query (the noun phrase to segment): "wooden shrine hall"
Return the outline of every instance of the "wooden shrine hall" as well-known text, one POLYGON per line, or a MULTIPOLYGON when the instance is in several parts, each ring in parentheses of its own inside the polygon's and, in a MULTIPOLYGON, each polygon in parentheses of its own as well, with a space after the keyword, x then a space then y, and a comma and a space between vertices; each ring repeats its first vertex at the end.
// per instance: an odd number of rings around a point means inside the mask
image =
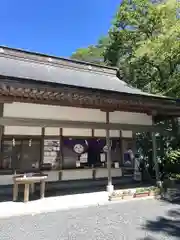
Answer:
MULTIPOLYGON (((153 142, 154 161, 156 162, 156 153, 155 132, 166 134, 165 130, 155 125, 153 120, 157 117, 176 117, 180 115, 180 105, 176 100, 161 96, 152 95, 131 87, 117 77, 117 70, 113 68, 67 59, 0 46, 0 135, 1 142, 0 165, 0 185, 12 184, 12 177, 15 172, 27 172, 42 171, 48 174, 47 181, 62 181, 82 179, 91 179, 108 178, 107 190, 112 192, 113 186, 112 177, 122 177, 122 170, 127 161, 126 153, 129 148, 136 152, 133 135, 137 132, 152 132, 153 142)), ((133 168, 133 161, 127 162, 133 168)))

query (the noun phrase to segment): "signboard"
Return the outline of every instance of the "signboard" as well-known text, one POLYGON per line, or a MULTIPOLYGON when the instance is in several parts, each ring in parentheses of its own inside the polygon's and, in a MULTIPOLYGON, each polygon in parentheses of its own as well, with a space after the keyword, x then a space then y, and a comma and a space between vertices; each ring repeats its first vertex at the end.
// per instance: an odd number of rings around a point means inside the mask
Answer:
POLYGON ((44 158, 43 163, 48 163, 52 165, 52 166, 56 165, 59 161, 60 157, 60 141, 58 140, 45 139, 44 142, 44 158))

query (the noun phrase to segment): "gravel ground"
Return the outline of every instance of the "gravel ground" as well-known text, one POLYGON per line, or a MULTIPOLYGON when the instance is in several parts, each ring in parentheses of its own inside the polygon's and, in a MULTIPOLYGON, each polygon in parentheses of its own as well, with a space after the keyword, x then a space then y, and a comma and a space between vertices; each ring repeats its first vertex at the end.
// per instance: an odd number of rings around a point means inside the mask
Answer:
POLYGON ((180 205, 153 200, 141 200, 139 201, 135 201, 115 203, 104 206, 100 206, 63 211, 59 211, 52 213, 47 213, 36 215, 13 217, 6 219, 0 219, 0 240, 18 240, 20 239, 31 240, 102 240, 157 240, 166 239, 171 240, 180 239, 180 205))

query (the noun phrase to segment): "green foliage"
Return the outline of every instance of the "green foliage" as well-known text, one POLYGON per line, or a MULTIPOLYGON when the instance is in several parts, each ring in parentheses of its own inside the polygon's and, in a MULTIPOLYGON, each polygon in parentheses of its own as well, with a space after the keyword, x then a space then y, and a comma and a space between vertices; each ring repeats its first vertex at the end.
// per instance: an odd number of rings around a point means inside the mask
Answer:
POLYGON ((103 37, 102 39, 101 37, 96 45, 91 45, 86 48, 81 48, 77 49, 75 53, 72 54, 71 58, 73 59, 90 62, 97 64, 105 65, 104 58, 104 54, 103 56, 105 49, 106 45, 108 45, 109 38, 107 37, 103 37))
POLYGON ((149 191, 150 191, 148 187, 144 188, 137 188, 135 193, 138 194, 149 193, 149 191))
POLYGON ((162 2, 160 1, 155 4, 148 0, 124 0, 116 15, 109 33, 110 43, 106 49, 105 55, 105 59, 108 64, 118 66, 121 77, 132 85, 142 89, 145 91, 162 94, 166 94, 170 96, 179 96, 180 84, 178 80, 179 78, 179 67, 180 41, 179 43, 180 27, 179 20, 176 16, 176 12, 178 8, 178 4, 176 0, 162 2))
POLYGON ((170 175, 175 174, 179 174, 180 172, 180 149, 175 149, 177 150, 171 150, 166 154, 165 161, 166 159, 165 164, 165 169, 170 175))

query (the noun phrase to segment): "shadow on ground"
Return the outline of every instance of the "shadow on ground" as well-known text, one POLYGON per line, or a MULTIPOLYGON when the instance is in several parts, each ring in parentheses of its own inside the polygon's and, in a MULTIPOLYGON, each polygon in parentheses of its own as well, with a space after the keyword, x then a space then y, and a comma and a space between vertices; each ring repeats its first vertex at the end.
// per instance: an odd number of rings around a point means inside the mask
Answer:
MULTIPOLYGON (((180 208, 176 208, 178 209, 172 210, 167 212, 166 216, 161 216, 159 217, 155 220, 151 221, 147 221, 145 225, 143 227, 144 230, 152 232, 162 232, 170 238, 173 237, 177 237, 175 238, 180 239, 180 208)), ((154 239, 149 237, 143 239, 149 240, 153 240, 154 239)))
MULTIPOLYGON (((176 184, 174 187, 166 189, 166 191, 162 194, 161 201, 166 202, 177 205, 177 209, 175 206, 175 209, 171 210, 166 213, 165 212, 165 216, 160 216, 155 220, 147 221, 143 227, 144 230, 150 232, 154 232, 159 233, 157 232, 162 232, 169 237, 170 240, 173 237, 180 239, 180 206, 178 208, 178 205, 180 205, 180 186, 179 184, 176 184)), ((140 240, 158 240, 152 237, 145 237, 147 238, 139 239, 140 240)))
MULTIPOLYGON (((166 239, 170 239, 173 237, 177 239, 180 239, 180 184, 176 184, 174 187, 166 189, 166 190, 162 195, 160 201, 165 202, 171 203, 173 207, 176 206, 175 209, 169 211, 165 213, 165 216, 160 216, 154 220, 150 220, 145 223, 142 227, 144 231, 155 233, 161 232, 169 238, 166 239)), ((149 236, 146 237, 138 240, 159 240, 155 238, 150 236, 149 236)))

